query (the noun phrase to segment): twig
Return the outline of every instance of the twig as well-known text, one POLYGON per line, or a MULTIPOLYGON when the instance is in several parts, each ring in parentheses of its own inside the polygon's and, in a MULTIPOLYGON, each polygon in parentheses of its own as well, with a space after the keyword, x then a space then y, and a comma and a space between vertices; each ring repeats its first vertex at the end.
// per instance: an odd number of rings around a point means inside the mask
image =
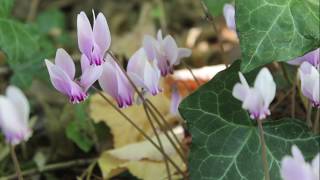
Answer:
POLYGON ((10 149, 11 155, 15 168, 16 172, 16 176, 17 176, 19 180, 23 180, 23 176, 22 176, 20 167, 19 162, 16 155, 15 150, 15 146, 11 144, 10 145, 10 149))
MULTIPOLYGON (((154 124, 151 119, 150 115, 148 111, 148 109, 146 105, 147 104, 143 104, 143 107, 146 114, 148 120, 156 137, 158 142, 161 149, 165 152, 165 150, 162 143, 158 133, 154 124)), ((171 177, 170 168, 168 164, 168 159, 164 157, 164 159, 165 165, 169 180, 173 179, 171 177)))
POLYGON ((214 19, 212 15, 210 14, 207 7, 202 0, 199 0, 201 4, 201 6, 203 10, 206 20, 211 24, 214 30, 215 31, 218 38, 218 42, 219 46, 222 56, 222 60, 226 67, 228 66, 228 63, 225 56, 225 53, 221 37, 220 36, 220 32, 217 27, 214 21, 214 19))
POLYGON ((31 0, 30 8, 27 18, 27 22, 32 22, 35 18, 37 11, 40 0, 31 0))
POLYGON ((124 113, 115 105, 101 92, 96 88, 93 86, 92 88, 109 104, 121 115, 138 131, 143 135, 143 137, 151 143, 164 157, 168 159, 168 160, 176 169, 183 177, 186 177, 185 173, 181 170, 177 164, 164 152, 162 150, 145 132, 138 126, 124 113))
POLYGON ((319 133, 319 127, 320 123, 319 125, 320 117, 320 108, 317 108, 317 109, 314 122, 314 127, 313 128, 315 133, 319 133))
POLYGON ((182 63, 187 69, 190 73, 197 84, 199 87, 201 85, 199 80, 197 79, 189 65, 187 64, 182 60, 181 63, 182 61, 182 63))
POLYGON ((258 119, 257 121, 259 129, 260 138, 262 149, 262 156, 264 171, 265 176, 265 180, 270 180, 269 169, 267 158, 266 149, 266 145, 264 137, 264 133, 262 125, 262 120, 260 120, 258 119))
MULTIPOLYGON (((57 163, 49 165, 46 166, 40 169, 39 168, 35 168, 24 171, 20 174, 23 176, 28 176, 39 173, 45 172, 52 171, 60 169, 69 168, 75 166, 80 166, 84 165, 89 164, 93 161, 97 160, 95 159, 77 159, 79 160, 74 160, 70 161, 57 163)), ((16 179, 18 176, 15 174, 4 177, 0 177, 0 180, 5 180, 16 179)))

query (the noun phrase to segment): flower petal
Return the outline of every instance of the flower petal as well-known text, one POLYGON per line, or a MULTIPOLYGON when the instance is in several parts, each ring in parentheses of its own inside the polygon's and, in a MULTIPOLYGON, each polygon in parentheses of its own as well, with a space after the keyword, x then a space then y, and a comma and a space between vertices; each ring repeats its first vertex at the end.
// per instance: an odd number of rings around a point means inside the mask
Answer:
POLYGON ((224 17, 228 28, 234 30, 234 31, 236 30, 235 15, 235 9, 233 5, 229 4, 225 4, 223 10, 224 17))
POLYGON ((23 121, 26 125, 29 118, 30 110, 30 106, 28 101, 26 97, 22 91, 18 88, 14 86, 9 86, 6 90, 6 95, 14 105, 15 106, 17 111, 19 114, 19 120, 23 121))
POLYGON ((276 85, 270 72, 267 68, 262 68, 264 69, 261 69, 256 78, 254 84, 254 88, 258 90, 262 96, 264 101, 264 105, 267 109, 273 100, 275 96, 276 92, 276 85))
POLYGON ((103 56, 105 52, 109 49, 111 42, 111 37, 110 32, 105 16, 101 13, 99 13, 94 23, 93 30, 93 34, 95 42, 99 47, 103 56))
POLYGON ((28 128, 28 124, 27 124, 18 118, 20 118, 19 113, 16 106, 7 98, 3 96, 0 96, 0 115, 1 129, 4 133, 6 138, 6 141, 14 145, 18 144, 23 140, 27 140, 30 136, 32 131, 28 128))
POLYGON ((168 35, 168 37, 167 35, 163 41, 163 45, 164 53, 167 58, 168 62, 169 60, 170 65, 174 65, 176 63, 178 56, 178 48, 176 43, 172 36, 168 35))
POLYGON ((156 59, 156 46, 158 42, 151 36, 147 35, 145 35, 143 41, 143 47, 145 51, 148 58, 148 60, 152 61, 156 59))
POLYGON ((288 156, 285 156, 281 162, 281 175, 283 179, 284 180, 313 180, 312 177, 312 173, 310 170, 310 169, 307 164, 303 163, 299 162, 301 161, 296 161, 296 160, 288 156))
POLYGON ((84 71, 80 79, 80 83, 85 92, 91 87, 93 83, 99 79, 102 73, 103 68, 100 66, 90 66, 84 71))
POLYGON ((68 75, 59 67, 55 65, 51 62, 49 60, 45 60, 46 65, 49 73, 50 79, 53 85, 57 90, 66 95, 70 94, 72 89, 72 81, 68 75))
POLYGON ((157 33, 157 39, 160 43, 163 39, 163 37, 161 29, 159 29, 157 33))
POLYGON ((90 63, 90 62, 86 55, 82 54, 81 57, 80 61, 81 69, 82 73, 86 71, 86 69, 87 69, 91 66, 90 63))
POLYGON ((293 158, 297 161, 303 162, 304 164, 305 161, 303 155, 299 149, 296 145, 293 145, 291 149, 291 151, 293 158))
POLYGON ((186 48, 178 48, 178 54, 177 61, 173 64, 176 65, 180 64, 180 60, 183 58, 186 58, 191 56, 192 52, 190 49, 186 48))
POLYGON ((60 48, 56 51, 55 64, 58 66, 67 74, 69 75, 70 79, 74 79, 75 75, 75 66, 74 62, 71 57, 64 49, 60 48))
POLYGON ((313 66, 308 62, 303 62, 305 63, 302 63, 299 69, 299 73, 301 81, 301 85, 302 93, 312 101, 318 101, 319 103, 319 97, 318 92, 314 92, 319 88, 314 86, 318 86, 319 80, 319 73, 315 67, 313 66), (314 99, 315 98, 317 99, 314 99))
POLYGON ((84 12, 80 12, 77 17, 77 28, 78 44, 80 51, 84 54, 89 58, 90 58, 94 42, 93 43, 94 36, 93 38, 93 33, 91 25, 85 13, 84 12))

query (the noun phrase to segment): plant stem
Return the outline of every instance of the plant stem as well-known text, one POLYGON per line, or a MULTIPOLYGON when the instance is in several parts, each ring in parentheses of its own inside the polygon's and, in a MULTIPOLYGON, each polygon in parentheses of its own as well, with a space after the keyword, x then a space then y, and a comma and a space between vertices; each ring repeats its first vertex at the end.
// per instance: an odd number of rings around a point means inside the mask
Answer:
POLYGON ((294 118, 295 118, 295 104, 296 100, 295 102, 296 94, 296 87, 298 83, 298 74, 296 74, 296 76, 294 80, 292 89, 291 104, 291 117, 294 118))
MULTIPOLYGON (((89 164, 94 161, 96 161, 96 159, 77 159, 79 160, 74 160, 70 161, 57 163, 49 165, 46 166, 41 169, 37 168, 30 169, 25 171, 22 171, 21 175, 25 176, 29 176, 34 174, 39 173, 45 172, 52 171, 65 168, 69 168, 75 166, 80 166, 84 165, 89 164)), ((16 179, 18 176, 17 174, 13 174, 5 177, 0 177, 0 179, 4 179, 8 180, 12 179, 16 179)))
POLYGON ((16 173, 17 176, 19 180, 23 180, 23 176, 22 176, 20 167, 19 162, 16 155, 15 150, 15 146, 11 144, 10 145, 10 150, 12 159, 15 167, 16 173))
POLYGON ((314 123, 314 127, 312 128, 314 128, 314 132, 317 133, 319 133, 319 127, 320 123, 319 125, 320 117, 320 108, 317 108, 317 111, 315 117, 314 123))
POLYGON ((207 6, 206 6, 202 0, 199 0, 201 4, 201 6, 203 10, 206 20, 211 24, 214 30, 215 31, 218 38, 218 42, 219 46, 222 56, 222 60, 226 67, 228 66, 228 63, 225 56, 224 51, 225 53, 224 49, 221 37, 220 38, 220 33, 214 21, 214 18, 213 17, 208 10, 207 6))
POLYGON ((150 106, 157 114, 160 118, 160 119, 162 122, 163 123, 164 123, 166 127, 169 127, 169 130, 172 135, 174 138, 176 142, 177 142, 181 149, 183 149, 183 146, 178 138, 175 133, 174 133, 172 128, 170 128, 170 126, 163 115, 160 112, 156 107, 150 100, 146 99, 147 102, 150 106))
POLYGON ((163 151, 162 150, 146 133, 138 126, 124 113, 120 110, 119 110, 117 106, 116 106, 102 93, 96 88, 93 85, 92 88, 109 104, 121 115, 138 131, 143 135, 143 137, 151 143, 164 157, 168 159, 168 160, 176 169, 185 179, 186 177, 186 175, 185 174, 173 160, 163 151))
POLYGON ((306 117, 307 125, 309 128, 312 128, 312 120, 311 122, 312 114, 312 104, 309 102, 308 104, 306 117))
MULTIPOLYGON (((146 106, 146 104, 143 104, 143 107, 146 114, 148 120, 156 137, 158 142, 161 149, 165 152, 165 150, 162 143, 158 133, 154 124, 151 119, 150 115, 146 106)), ((168 175, 168 179, 170 180, 172 179, 171 177, 170 168, 168 164, 168 159, 164 157, 165 167, 166 165, 166 170, 168 175)))
POLYGON ((197 79, 189 65, 187 64, 183 61, 181 61, 184 66, 185 66, 192 76, 198 86, 200 86, 201 85, 199 80, 197 79))
MULTIPOLYGON (((158 118, 151 109, 150 110, 148 106, 147 108, 150 112, 152 116, 159 126, 162 131, 163 131, 165 136, 167 137, 169 141, 172 145, 180 157, 182 161, 186 164, 187 164, 185 157, 182 151, 179 150, 179 149, 176 145, 176 144, 172 139, 170 135, 168 133, 166 129, 161 123, 158 118)), ((170 127, 169 130, 171 130, 174 135, 175 137, 175 135, 172 129, 170 127)), ((182 146, 181 145, 181 150, 182 150, 182 146)), ((178 138, 177 141, 179 141, 178 138)))
POLYGON ((262 150, 262 156, 264 171, 265 176, 265 180, 270 180, 269 169, 267 158, 266 147, 266 145, 264 137, 264 133, 262 124, 262 120, 257 120, 258 125, 259 129, 260 138, 262 150))

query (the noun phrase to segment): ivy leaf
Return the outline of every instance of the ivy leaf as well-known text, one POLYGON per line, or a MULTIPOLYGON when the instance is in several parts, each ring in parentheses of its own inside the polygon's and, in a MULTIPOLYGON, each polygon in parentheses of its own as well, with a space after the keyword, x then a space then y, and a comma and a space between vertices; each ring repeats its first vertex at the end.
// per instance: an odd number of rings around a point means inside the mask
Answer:
POLYGON ((218 16, 222 14, 224 5, 227 3, 231 3, 235 1, 233 0, 203 0, 203 1, 206 5, 208 9, 213 16, 218 16))
POLYGON ((10 15, 12 9, 14 4, 14 0, 0 0, 0 17, 6 17, 10 15))
MULTIPOLYGON (((261 157, 261 148, 259 140, 259 132, 256 123, 250 119, 248 113, 241 108, 241 103, 232 96, 232 89, 235 83, 239 82, 238 73, 240 69, 240 61, 236 61, 231 67, 215 76, 211 81, 201 87, 195 92, 181 102, 179 109, 181 114, 187 123, 188 129, 192 135, 192 140, 191 151, 189 159, 190 179, 247 179, 264 180, 263 167, 261 157)), ((314 157, 319 148, 320 137, 310 134, 305 124, 299 120, 284 118, 284 119, 273 121, 266 120, 263 125, 265 132, 265 136, 267 147, 267 156, 269 164, 270 175, 273 180, 281 179, 279 171, 281 158, 285 155, 290 154, 291 145, 295 144, 301 149, 307 159, 314 157)), ((251 83, 255 77, 256 71, 246 75, 246 77, 251 83)))
POLYGON ((319 0, 243 0, 239 1, 236 1, 236 16, 237 28, 240 40, 240 44, 242 52, 243 60, 241 67, 242 72, 248 72, 258 67, 274 61, 287 61, 304 54, 320 46, 320 31, 319 0))

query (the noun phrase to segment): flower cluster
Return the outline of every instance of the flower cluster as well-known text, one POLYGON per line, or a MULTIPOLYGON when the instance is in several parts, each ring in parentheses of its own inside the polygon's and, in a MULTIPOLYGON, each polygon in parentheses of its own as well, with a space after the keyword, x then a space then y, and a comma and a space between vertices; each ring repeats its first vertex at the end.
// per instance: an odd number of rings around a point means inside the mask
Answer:
POLYGON ((141 88, 144 94, 148 93, 155 95, 162 91, 159 85, 161 75, 165 76, 173 72, 173 66, 180 63, 181 58, 187 57, 191 55, 191 50, 184 48, 179 48, 172 36, 168 35, 163 38, 161 30, 158 31, 157 38, 147 35, 144 37, 143 46, 133 54, 128 63, 127 72, 123 71, 109 51, 111 43, 111 37, 109 28, 105 16, 100 12, 96 18, 93 12, 94 19, 92 27, 88 18, 83 11, 77 17, 77 28, 78 44, 81 54, 81 66, 82 74, 79 78, 75 79, 75 65, 69 54, 64 49, 58 49, 56 55, 54 64, 48 60, 45 60, 52 84, 58 91, 67 96, 72 103, 78 103, 85 100, 89 96, 87 92, 94 82, 98 80, 101 88, 116 100, 120 108, 128 107, 133 104, 134 94, 134 89, 127 78, 126 73, 137 87, 141 88))
POLYGON ((7 142, 13 145, 19 144, 20 142, 28 140, 31 135, 31 130, 28 125, 29 115, 30 111, 30 107, 27 99, 21 90, 14 86, 9 86, 6 90, 5 95, 0 95, 0 127, 5 136, 7 142))
POLYGON ((291 150, 292 154, 292 158, 291 156, 286 156, 282 159, 281 166, 281 175, 284 180, 318 180, 319 178, 319 171, 320 153, 312 160, 311 164, 307 163, 304 158, 301 152, 298 148, 298 147, 294 145, 291 150))

